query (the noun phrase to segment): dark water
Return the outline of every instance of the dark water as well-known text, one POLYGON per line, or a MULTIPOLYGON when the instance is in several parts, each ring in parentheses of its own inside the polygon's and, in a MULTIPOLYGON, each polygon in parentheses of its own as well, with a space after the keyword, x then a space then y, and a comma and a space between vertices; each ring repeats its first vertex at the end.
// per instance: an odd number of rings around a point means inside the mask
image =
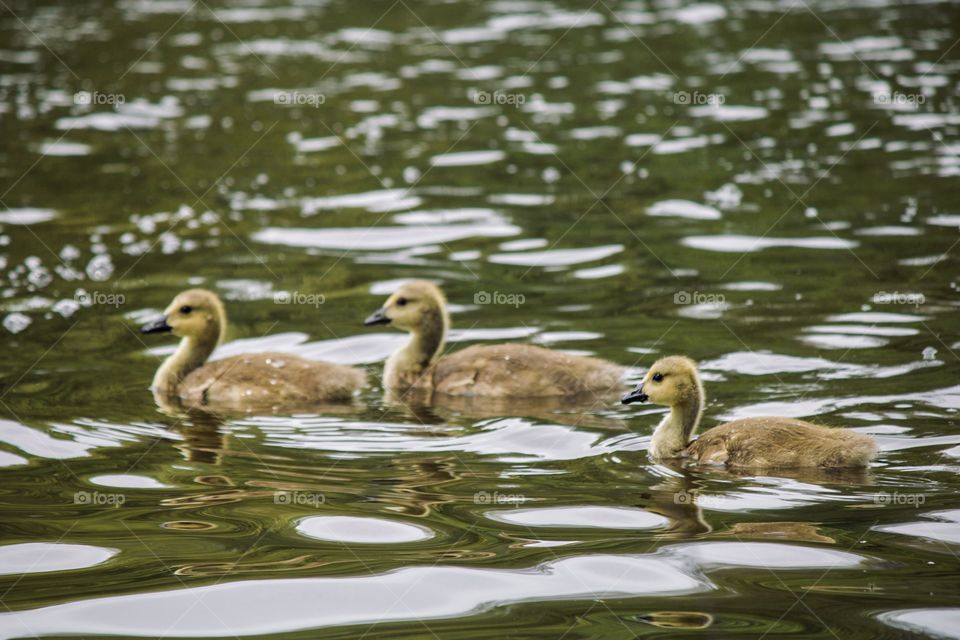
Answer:
POLYGON ((960 5, 943 2, 581 2, 216 2, 181 0, 53 3, 6 0, 0 8, 0 310, 3 319, 0 391, 0 636, 327 637, 333 638, 960 637, 960 468, 958 328, 960 5), (876 434, 884 451, 867 473, 769 477, 671 469, 649 463, 645 451, 660 409, 606 404, 590 408, 458 406, 412 411, 385 404, 376 385, 351 409, 317 415, 179 420, 157 411, 147 385, 172 341, 134 331, 183 288, 206 285, 225 296, 233 324, 222 354, 271 348, 367 367, 373 381, 402 334, 360 326, 399 280, 426 277, 443 284, 454 311, 453 349, 484 341, 528 342, 607 357, 642 372, 659 354, 686 353, 702 362, 710 397, 706 422, 766 413, 802 417, 876 434))

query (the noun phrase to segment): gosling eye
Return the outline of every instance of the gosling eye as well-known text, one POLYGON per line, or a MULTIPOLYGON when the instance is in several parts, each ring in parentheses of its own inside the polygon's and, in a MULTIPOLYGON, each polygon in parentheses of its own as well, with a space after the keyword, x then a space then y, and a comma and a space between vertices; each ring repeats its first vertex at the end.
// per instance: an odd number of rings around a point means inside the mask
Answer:
POLYGON ((407 305, 408 301, 406 298, 400 297, 397 301, 397 305, 402 307, 407 305))
POLYGON ((652 378, 654 382, 658 382, 658 383, 662 381, 664 377, 662 373, 656 373, 652 378))
POLYGON ((181 314, 186 315, 190 314, 193 310, 191 306, 187 305, 183 305, 179 310, 181 314))

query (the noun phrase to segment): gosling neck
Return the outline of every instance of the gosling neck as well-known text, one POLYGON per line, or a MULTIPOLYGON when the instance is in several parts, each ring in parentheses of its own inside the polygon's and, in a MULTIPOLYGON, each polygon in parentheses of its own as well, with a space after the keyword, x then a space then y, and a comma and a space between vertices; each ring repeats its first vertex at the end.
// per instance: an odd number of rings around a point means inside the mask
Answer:
POLYGON ((184 336, 175 352, 167 358, 158 370, 153 381, 153 387, 154 393, 170 398, 178 396, 178 388, 183 379, 190 373, 204 364, 215 349, 220 338, 220 328, 212 322, 210 327, 199 336, 184 336))
POLYGON ((430 369, 442 350, 449 325, 449 321, 445 310, 439 309, 428 315, 420 325, 410 331, 411 337, 405 346, 390 356, 386 364, 384 373, 385 383, 388 387, 401 388, 419 386, 429 387, 432 383, 429 376, 425 375, 430 369))
POLYGON ((411 338, 403 350, 403 359, 410 369, 423 370, 429 367, 436 360, 444 346, 449 325, 449 320, 445 311, 438 309, 427 313, 419 326, 411 332, 411 338))
POLYGON ((660 423, 652 436, 650 450, 652 457, 657 458, 673 458, 682 457, 684 452, 697 428, 702 415, 703 407, 703 390, 699 379, 678 402, 671 406, 671 411, 660 423))

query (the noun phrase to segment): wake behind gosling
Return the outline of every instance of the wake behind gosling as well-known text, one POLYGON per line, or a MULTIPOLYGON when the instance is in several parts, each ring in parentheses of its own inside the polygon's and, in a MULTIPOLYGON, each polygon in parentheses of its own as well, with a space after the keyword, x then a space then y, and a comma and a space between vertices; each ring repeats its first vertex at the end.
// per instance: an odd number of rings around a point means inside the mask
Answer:
POLYGON ((659 360, 652 366, 639 386, 621 399, 624 404, 649 401, 656 404, 670 407, 670 412, 657 427, 652 437, 649 453, 653 460, 687 459, 698 464, 760 469, 767 468, 850 468, 867 466, 877 453, 876 441, 871 436, 840 428, 830 428, 786 417, 764 417, 741 419, 712 428, 695 440, 690 440, 698 427, 703 412, 704 390, 695 361, 682 356, 669 356, 659 360))
POLYGON ((431 282, 420 280, 406 283, 390 296, 383 306, 364 321, 366 325, 389 324, 410 333, 410 342, 389 357, 384 368, 384 384, 387 389, 415 389, 444 395, 513 398, 554 397, 571 397, 608 393, 622 386, 625 367, 598 358, 566 354, 536 346, 520 344, 476 345, 440 358, 450 325, 445 296, 439 288, 431 282))
POLYGON ((141 327, 143 333, 169 332, 182 338, 178 348, 159 368, 154 378, 152 388, 159 404, 173 403, 184 409, 191 408, 215 411, 248 411, 258 408, 278 409, 290 406, 300 407, 323 402, 343 402, 351 400, 355 391, 365 384, 364 371, 349 366, 309 360, 285 353, 260 353, 244 354, 207 363, 208 358, 222 339, 227 327, 227 318, 224 306, 216 294, 206 289, 190 289, 176 296, 164 312, 163 317, 141 327))

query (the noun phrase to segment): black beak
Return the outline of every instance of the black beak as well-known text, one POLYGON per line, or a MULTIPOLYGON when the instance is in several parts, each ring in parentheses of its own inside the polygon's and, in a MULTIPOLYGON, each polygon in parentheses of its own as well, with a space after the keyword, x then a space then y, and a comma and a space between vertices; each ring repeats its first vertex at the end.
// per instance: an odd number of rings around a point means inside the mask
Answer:
POLYGON ((376 311, 364 320, 364 325, 368 326, 384 324, 389 324, 392 320, 386 316, 385 309, 381 308, 376 311))
POLYGON ((634 390, 623 395, 621 399, 622 404, 628 405, 637 402, 645 402, 648 400, 648 396, 643 391, 643 383, 634 390))
POLYGON ((141 327, 141 333, 145 334, 154 333, 162 333, 169 332, 173 329, 168 325, 165 317, 163 317, 146 324, 141 327))

